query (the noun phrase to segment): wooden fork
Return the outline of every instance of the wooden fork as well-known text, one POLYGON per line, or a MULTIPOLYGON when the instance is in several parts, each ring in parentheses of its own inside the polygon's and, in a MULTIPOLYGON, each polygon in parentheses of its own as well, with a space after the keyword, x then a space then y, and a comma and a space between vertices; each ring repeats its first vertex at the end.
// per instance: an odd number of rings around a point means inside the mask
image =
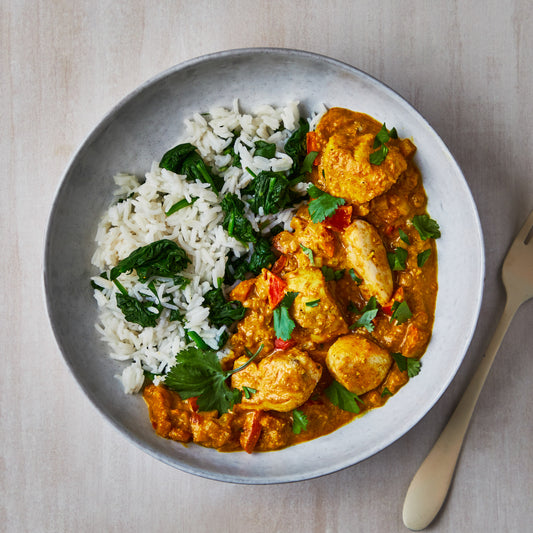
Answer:
POLYGON ((403 521, 408 528, 415 531, 422 530, 430 524, 438 513, 447 495, 464 438, 476 403, 497 352, 514 315, 522 303, 533 297, 533 238, 531 234, 533 227, 533 210, 513 242, 505 258, 502 269, 502 277, 507 297, 503 313, 485 355, 450 419, 430 452, 415 475, 407 491, 403 509, 403 521))

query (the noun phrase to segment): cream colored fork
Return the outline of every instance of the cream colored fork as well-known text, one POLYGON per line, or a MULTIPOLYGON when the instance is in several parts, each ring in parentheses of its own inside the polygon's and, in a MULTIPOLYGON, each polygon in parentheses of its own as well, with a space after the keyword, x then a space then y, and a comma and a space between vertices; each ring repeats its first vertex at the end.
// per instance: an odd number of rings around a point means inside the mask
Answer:
POLYGON ((533 213, 532 211, 511 246, 504 261, 502 269, 502 277, 507 296, 504 311, 483 359, 446 426, 430 452, 415 475, 407 491, 403 509, 403 521, 408 528, 416 531, 424 529, 432 522, 442 506, 448 492, 461 448, 475 405, 492 364, 513 316, 522 303, 533 297, 533 239, 531 235, 533 226, 533 213))

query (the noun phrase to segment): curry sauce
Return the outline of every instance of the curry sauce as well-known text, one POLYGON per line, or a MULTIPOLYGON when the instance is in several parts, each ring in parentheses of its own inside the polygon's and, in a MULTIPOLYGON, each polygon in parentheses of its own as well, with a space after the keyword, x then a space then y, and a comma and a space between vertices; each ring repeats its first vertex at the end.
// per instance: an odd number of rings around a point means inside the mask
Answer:
POLYGON ((340 108, 332 108, 322 118, 315 131, 308 134, 308 150, 317 152, 310 180, 318 192, 342 200, 333 214, 321 217, 313 213, 313 199, 298 209, 291 222, 292 230, 279 233, 271 241, 277 260, 256 277, 242 281, 231 291, 230 298, 242 303, 246 312, 229 341, 231 351, 222 364, 225 369, 237 368, 249 359, 249 354, 261 350, 257 358, 244 369, 232 375, 231 386, 244 392, 241 400, 229 413, 200 412, 194 399, 182 400, 178 394, 161 385, 150 384, 143 389, 152 424, 158 435, 181 442, 193 442, 222 451, 269 451, 313 439, 332 432, 367 410, 381 406, 409 380, 406 361, 421 359, 431 337, 437 292, 437 253, 434 239, 423 233, 414 221, 426 215, 426 197, 420 173, 412 159, 417 149, 409 139, 401 139, 368 115, 340 108), (293 298, 286 311, 295 326, 289 334, 281 338, 275 326, 276 312, 287 293, 293 298), (352 409, 336 401, 331 392, 332 385, 352 397, 352 409), (372 154, 380 149, 385 155, 380 164, 372 163, 372 154), (295 424, 295 417, 303 417, 304 425, 295 424))

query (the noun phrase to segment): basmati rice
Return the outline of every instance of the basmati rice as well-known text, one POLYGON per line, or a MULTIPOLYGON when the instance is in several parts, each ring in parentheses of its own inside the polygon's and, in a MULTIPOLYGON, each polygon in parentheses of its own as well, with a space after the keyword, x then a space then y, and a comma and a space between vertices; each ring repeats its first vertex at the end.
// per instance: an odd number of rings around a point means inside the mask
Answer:
MULTIPOLYGON (((249 253, 250 249, 228 234, 222 227, 223 212, 219 202, 225 193, 233 193, 240 197, 241 191, 253 178, 246 168, 255 174, 263 170, 285 171, 291 168, 292 160, 282 149, 292 130, 297 128, 300 118, 297 102, 290 102, 285 107, 260 106, 251 114, 241 112, 236 99, 230 109, 219 107, 211 109, 207 115, 195 114, 186 121, 187 138, 181 141, 193 144, 207 163, 225 179, 219 197, 207 184, 189 181, 153 163, 151 169, 142 180, 133 175, 121 173, 115 176, 115 202, 106 211, 99 224, 95 238, 97 246, 91 262, 102 272, 91 279, 98 288, 93 292, 99 309, 96 328, 109 348, 109 354, 113 359, 128 363, 119 377, 126 393, 137 393, 143 385, 145 370, 155 375, 156 385, 162 378, 157 374, 164 374, 173 363, 178 352, 191 344, 185 330, 194 332, 215 350, 227 327, 213 328, 208 321, 209 308, 203 306, 205 293, 217 285, 217 280, 224 277, 227 255, 231 251, 238 257, 249 253), (191 282, 182 289, 171 279, 158 279, 156 295, 146 283, 140 282, 135 272, 120 275, 120 282, 130 295, 153 303, 152 311, 157 312, 157 304, 163 308, 155 327, 144 327, 126 320, 116 301, 117 288, 105 273, 136 249, 161 239, 172 239, 185 250, 191 262, 182 275, 191 282), (254 143, 257 139, 276 144, 276 153, 272 159, 254 155, 254 143), (232 143, 235 130, 239 132, 233 148, 240 157, 242 169, 229 165, 232 157, 221 153, 232 143), (188 201, 197 198, 193 204, 169 216, 165 214, 173 205, 184 198, 188 201), (169 320, 171 311, 179 311, 185 318, 181 321, 169 320)), ((253 216, 247 205, 245 213, 258 231, 260 226, 265 234, 276 224, 282 224, 287 230, 295 209, 286 209, 275 217, 253 216)), ((326 108, 316 112, 310 120, 312 130, 326 108)), ((295 187, 301 191, 307 186, 301 184, 295 187)))

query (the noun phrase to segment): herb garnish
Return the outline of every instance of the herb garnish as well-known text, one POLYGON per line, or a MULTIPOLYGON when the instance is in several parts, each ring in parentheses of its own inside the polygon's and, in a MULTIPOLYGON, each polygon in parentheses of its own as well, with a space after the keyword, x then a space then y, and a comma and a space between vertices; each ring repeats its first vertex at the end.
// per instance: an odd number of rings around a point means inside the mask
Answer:
POLYGON ((328 217, 333 215, 337 209, 338 206, 346 204, 344 198, 335 197, 325 192, 313 185, 310 185, 308 189, 309 194, 312 199, 309 203, 309 213, 313 223, 318 223, 323 221, 328 217))
POLYGON ((399 235, 402 241, 409 245, 410 245, 410 240, 407 234, 400 228, 399 229, 399 235))
POLYGON ((306 302, 306 306, 311 307, 317 307, 321 300, 319 299, 315 299, 317 300, 314 300, 306 302))
POLYGON ((301 411, 295 408, 292 412, 293 417, 292 430, 294 434, 299 434, 307 429, 308 421, 308 417, 301 411))
POLYGON ((376 317, 378 310, 378 306, 377 301, 375 296, 372 296, 367 303, 363 309, 361 317, 353 324, 350 327, 350 329, 355 329, 359 327, 365 327, 371 333, 374 329, 374 325, 371 321, 376 317))
POLYGON ((382 127, 376 136, 374 140, 373 149, 378 149, 371 153, 369 157, 370 163, 376 165, 380 165, 385 159, 387 155, 389 150, 385 143, 389 141, 392 138, 397 139, 398 135, 396 129, 387 130, 385 123, 383 123, 382 127))
POLYGON ((386 387, 385 386, 381 394, 381 396, 382 398, 386 396, 392 396, 392 392, 386 387))
POLYGON ((392 306, 392 310, 391 321, 396 320, 397 324, 401 324, 405 322, 412 317, 412 313, 406 301, 398 302, 400 301, 395 301, 392 306))
POLYGON ((406 266, 406 262, 408 257, 408 253, 406 249, 401 247, 397 247, 394 252, 387 252, 387 258, 392 271, 396 271, 405 270, 406 266))
POLYGON ((300 246, 303 251, 307 256, 311 265, 314 266, 315 264, 313 250, 307 247, 300 243, 300 246))
POLYGON ((171 367, 165 379, 165 386, 179 393, 182 399, 185 399, 196 396, 199 409, 203 411, 217 410, 219 414, 229 411, 235 404, 240 402, 242 394, 239 389, 230 389, 226 383, 227 378, 248 366, 263 349, 262 344, 254 355, 247 350, 249 358, 247 362, 236 369, 228 371, 223 371, 215 350, 204 350, 194 347, 190 347, 178 353, 176 357, 176 364, 171 367))
POLYGON ((289 309, 298 295, 298 292, 287 292, 277 307, 273 310, 273 323, 276 337, 282 340, 289 340, 295 327, 295 322, 289 317, 289 309))
POLYGON ((401 372, 407 371, 409 378, 413 377, 419 374, 421 366, 421 362, 419 360, 412 358, 408 358, 404 356, 400 353, 393 353, 391 354, 401 372))
POLYGON ((243 392, 246 399, 250 399, 252 395, 256 393, 258 391, 254 388, 248 387, 247 386, 243 386, 243 392))
POLYGON ((422 215, 415 215, 412 220, 413 224, 417 230, 422 240, 426 240, 430 238, 439 238, 441 235, 440 229, 438 223, 434 220, 430 218, 426 213, 422 215))
POLYGON ((364 403, 356 394, 349 391, 342 385, 336 381, 333 381, 325 390, 324 392, 332 404, 343 410, 351 412, 356 414, 360 412, 360 408, 357 402, 362 404, 364 403))
POLYGON ((417 264, 420 268, 424 265, 431 254, 431 249, 426 249, 417 255, 417 264))
POLYGON ((326 282, 331 281, 337 281, 341 279, 344 275, 345 270, 344 269, 340 270, 335 270, 331 267, 325 265, 321 267, 321 270, 324 276, 326 282))
POLYGON ((363 279, 358 277, 353 268, 350 268, 349 271, 350 277, 351 277, 353 281, 355 281, 357 285, 360 285, 363 281, 363 279))

